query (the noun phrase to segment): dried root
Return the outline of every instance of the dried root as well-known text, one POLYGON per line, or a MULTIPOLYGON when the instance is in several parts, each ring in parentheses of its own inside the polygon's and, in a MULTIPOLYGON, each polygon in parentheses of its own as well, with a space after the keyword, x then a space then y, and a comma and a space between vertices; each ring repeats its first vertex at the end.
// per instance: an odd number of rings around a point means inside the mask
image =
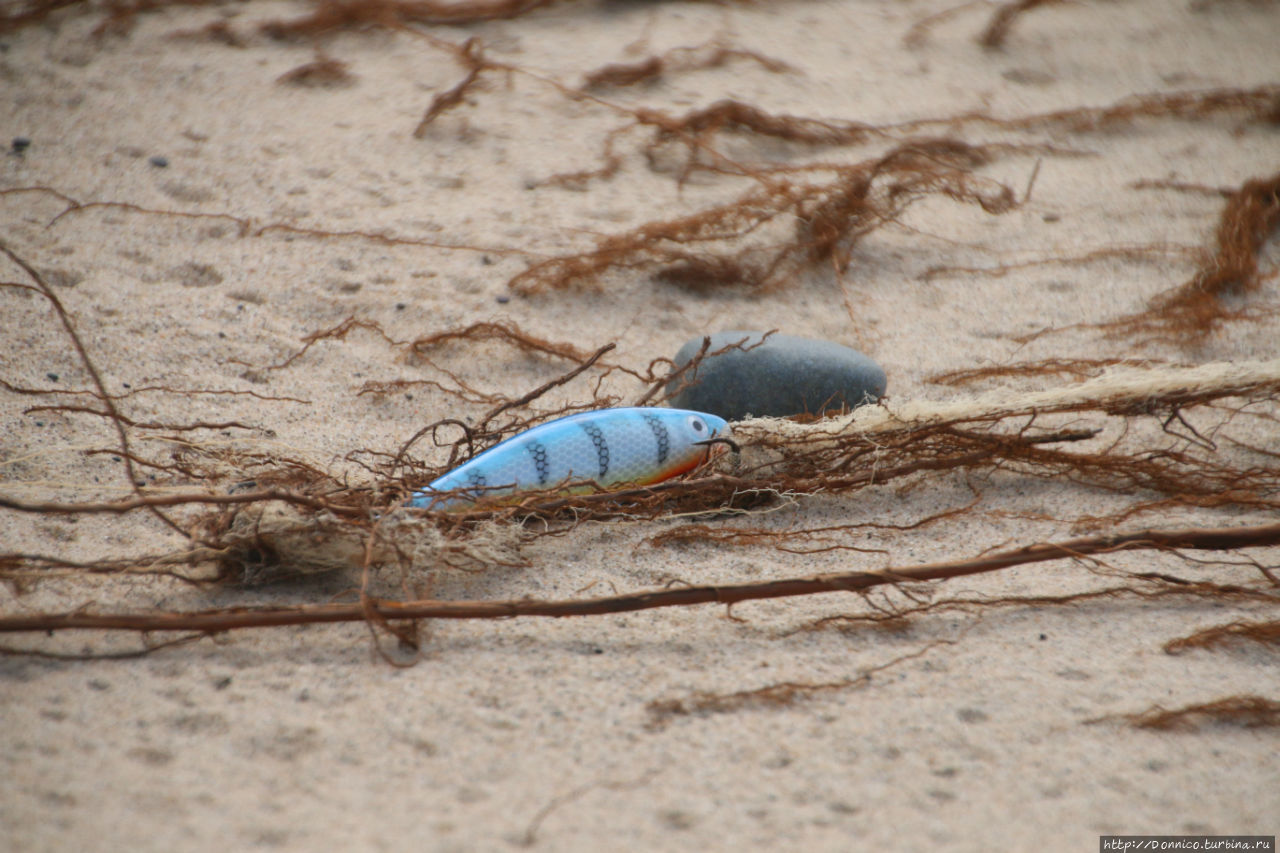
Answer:
POLYGON ((1250 642, 1271 645, 1280 645, 1280 621, 1257 622, 1249 621, 1236 621, 1201 630, 1190 635, 1170 641, 1164 645, 1164 650, 1170 654, 1180 654, 1196 648, 1212 649, 1250 642))
POLYGON ((649 271, 670 282, 702 290, 724 285, 766 288, 781 286, 806 266, 846 266, 851 247, 863 236, 900 216, 910 205, 932 194, 979 206, 990 215, 1007 212, 1017 205, 1011 188, 974 174, 974 167, 986 161, 989 151, 948 139, 924 139, 903 143, 882 157, 853 166, 829 168, 832 178, 822 183, 802 182, 785 177, 772 178, 732 202, 674 219, 650 222, 622 234, 600 238, 592 251, 539 261, 508 282, 516 291, 529 292, 597 285, 602 274, 613 269, 649 271), (779 224, 792 230, 789 238, 766 241, 760 236, 779 224), (747 238, 760 238, 754 246, 747 238))
POLYGON ((1232 306, 1260 289, 1263 277, 1259 270, 1258 256, 1267 241, 1280 225, 1280 172, 1270 176, 1247 181, 1227 198, 1216 232, 1214 249, 1207 252, 1198 270, 1188 282, 1154 299, 1147 312, 1102 325, 1112 331, 1158 339, 1194 342, 1202 340, 1228 320, 1247 316, 1242 310, 1232 306))
POLYGON ((1182 730, 1187 731, 1196 730, 1212 725, 1224 725, 1248 728, 1267 728, 1280 726, 1280 702, 1260 696, 1250 695, 1239 695, 1169 710, 1156 704, 1140 713, 1095 718, 1090 723, 1118 720, 1126 721, 1137 728, 1166 731, 1182 730))

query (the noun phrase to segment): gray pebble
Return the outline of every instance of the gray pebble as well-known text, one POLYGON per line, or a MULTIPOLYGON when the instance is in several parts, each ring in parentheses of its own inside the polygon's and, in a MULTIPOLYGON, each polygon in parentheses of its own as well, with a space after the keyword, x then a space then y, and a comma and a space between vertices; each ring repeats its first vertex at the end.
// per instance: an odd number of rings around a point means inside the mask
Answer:
MULTIPOLYGON (((766 332, 726 331, 712 334, 708 354, 743 341, 742 347, 705 358, 696 368, 668 382, 668 392, 686 382, 690 383, 668 400, 671 406, 716 414, 728 420, 739 420, 747 416, 791 416, 844 407, 853 408, 879 399, 885 393, 886 377, 882 368, 869 357, 835 342, 774 333, 761 343, 766 332)), ((702 336, 685 342, 675 357, 675 370, 690 362, 702 347, 702 336)))

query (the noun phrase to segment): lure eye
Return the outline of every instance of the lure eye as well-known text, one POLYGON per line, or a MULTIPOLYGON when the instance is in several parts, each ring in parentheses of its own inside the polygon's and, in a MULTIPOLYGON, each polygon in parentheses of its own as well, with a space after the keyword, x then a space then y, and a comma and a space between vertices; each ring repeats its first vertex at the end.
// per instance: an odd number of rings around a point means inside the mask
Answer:
POLYGON ((696 434, 701 435, 707 433, 707 427, 703 419, 696 416, 691 416, 688 421, 690 427, 696 434))

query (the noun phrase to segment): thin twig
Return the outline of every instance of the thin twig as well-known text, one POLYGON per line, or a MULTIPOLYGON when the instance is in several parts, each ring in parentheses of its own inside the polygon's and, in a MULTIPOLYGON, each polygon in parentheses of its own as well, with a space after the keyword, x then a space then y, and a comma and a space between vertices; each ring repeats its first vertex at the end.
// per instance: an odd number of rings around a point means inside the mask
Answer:
MULTIPOLYGON (((130 487, 141 499, 146 497, 139 484, 139 479, 135 471, 128 433, 125 427, 126 420, 111 397, 96 365, 90 357, 69 314, 50 286, 34 268, 1 242, 0 251, 26 272, 52 306, 86 370, 97 388, 100 397, 117 434, 122 452, 122 460, 130 487)), ((191 534, 159 510, 154 504, 148 510, 165 524, 185 537, 191 538, 191 534)))

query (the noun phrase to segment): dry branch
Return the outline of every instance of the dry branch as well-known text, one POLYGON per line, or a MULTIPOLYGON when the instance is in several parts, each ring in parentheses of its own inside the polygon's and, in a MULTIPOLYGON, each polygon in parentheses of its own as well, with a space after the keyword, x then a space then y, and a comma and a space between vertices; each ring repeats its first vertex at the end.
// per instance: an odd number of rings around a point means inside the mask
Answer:
POLYGON ((698 586, 606 597, 560 600, 437 601, 431 600, 400 602, 372 599, 356 604, 311 605, 285 608, 238 608, 178 613, 93 614, 82 609, 68 613, 0 617, 0 633, 76 629, 148 631, 164 630, 218 632, 227 630, 288 625, 364 621, 373 616, 380 620, 452 619, 497 619, 534 616, 559 617, 602 615, 666 607, 733 603, 835 592, 856 592, 882 585, 948 579, 996 571, 1021 565, 1138 550, 1232 550, 1280 545, 1280 523, 1247 527, 1155 530, 1037 544, 969 559, 866 572, 862 571, 734 585, 698 586))

